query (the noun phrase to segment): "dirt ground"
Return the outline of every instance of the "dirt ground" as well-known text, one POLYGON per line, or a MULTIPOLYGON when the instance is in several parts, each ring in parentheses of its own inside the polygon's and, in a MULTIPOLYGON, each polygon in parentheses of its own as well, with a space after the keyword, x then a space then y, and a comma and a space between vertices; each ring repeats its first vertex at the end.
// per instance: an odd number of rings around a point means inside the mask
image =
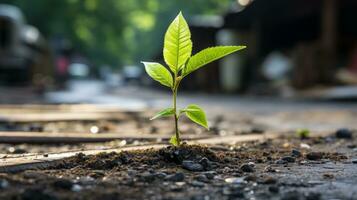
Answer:
POLYGON ((30 170, 13 174, 0 174, 1 199, 356 199, 357 179, 357 159, 357 140, 335 138, 337 137, 333 136, 306 139, 301 139, 297 137, 282 137, 278 139, 258 142, 241 143, 233 145, 224 144, 211 146, 185 146, 178 148, 168 146, 164 149, 116 153, 106 153, 87 156, 80 153, 73 157, 65 159, 60 163, 41 170, 30 170))

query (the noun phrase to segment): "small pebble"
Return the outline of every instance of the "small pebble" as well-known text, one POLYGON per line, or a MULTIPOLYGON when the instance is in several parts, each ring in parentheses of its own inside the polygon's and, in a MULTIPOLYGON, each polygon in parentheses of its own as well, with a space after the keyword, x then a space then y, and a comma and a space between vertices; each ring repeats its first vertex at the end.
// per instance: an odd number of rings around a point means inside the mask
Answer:
POLYGON ((252 167, 254 168, 255 167, 255 163, 253 162, 249 162, 248 164, 252 167))
POLYGON ((215 173, 216 172, 206 172, 204 175, 208 178, 206 179, 210 179, 210 180, 214 179, 215 173))
POLYGON ((211 170, 212 169, 212 165, 210 161, 205 157, 204 157, 199 161, 199 165, 200 163, 204 168, 206 170, 211 170))
POLYGON ((231 178, 227 178, 226 177, 225 182, 235 184, 243 184, 248 183, 246 182, 244 177, 240 177, 236 178, 237 177, 233 177, 231 178))
POLYGON ((204 175, 199 175, 195 177, 195 181, 196 180, 200 182, 208 183, 209 181, 209 179, 204 175))
POLYGON ((166 173, 160 172, 158 173, 156 173, 155 176, 160 179, 164 179, 167 175, 166 173))
POLYGON ((275 170, 277 169, 270 167, 272 166, 269 166, 265 167, 264 171, 267 172, 272 172, 270 173, 278 172, 278 170, 275 170))
POLYGON ((292 155, 292 156, 296 157, 300 157, 302 154, 299 150, 295 149, 293 149, 291 153, 292 155))
POLYGON ((204 169, 204 168, 201 164, 193 162, 194 161, 190 161, 184 160, 182 163, 182 167, 187 170, 195 172, 203 171, 204 169))
POLYGON ((320 152, 311 152, 307 154, 306 153, 306 158, 309 160, 319 160, 323 158, 323 154, 320 152))
POLYGON ((91 126, 90 131, 91 133, 95 134, 99 133, 100 130, 98 126, 91 126))
POLYGON ((336 136, 336 138, 347 139, 351 139, 352 137, 352 131, 348 129, 343 128, 338 130, 337 130, 335 134, 336 136))
POLYGON ((240 169, 244 172, 250 172, 248 173, 253 172, 255 171, 253 166, 250 164, 244 164, 242 165, 241 165, 240 169))
POLYGON ((8 181, 4 179, 0 179, 0 189, 4 189, 8 187, 9 186, 9 182, 8 181))
POLYGON ((323 177, 327 179, 333 179, 334 177, 334 175, 329 173, 325 173, 324 175, 323 173, 323 177))
POLYGON ((102 171, 98 170, 95 170, 88 175, 93 178, 98 178, 106 176, 104 175, 106 174, 102 171))
POLYGON ((28 152, 24 149, 17 147, 9 147, 8 149, 8 153, 17 154, 23 154, 28 152))
POLYGON ((301 148, 306 149, 310 149, 311 148, 310 145, 303 143, 301 143, 300 146, 301 148))
POLYGON ((79 184, 74 184, 71 189, 73 192, 79 192, 83 189, 82 186, 78 185, 79 184))

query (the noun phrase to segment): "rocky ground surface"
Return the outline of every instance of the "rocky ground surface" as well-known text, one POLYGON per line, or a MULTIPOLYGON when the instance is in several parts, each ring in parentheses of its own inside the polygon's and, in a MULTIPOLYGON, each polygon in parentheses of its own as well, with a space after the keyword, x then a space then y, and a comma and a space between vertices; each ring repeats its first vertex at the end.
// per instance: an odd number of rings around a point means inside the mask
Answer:
POLYGON ((87 156, 80 153, 73 157, 64 160, 59 164, 40 170, 30 170, 14 174, 0 174, 0 199, 7 199, 170 199, 312 199, 357 199, 357 142, 353 132, 346 130, 341 130, 332 136, 315 138, 281 137, 277 139, 257 142, 241 143, 230 145, 225 144, 210 146, 185 146, 178 148, 169 146, 158 150, 145 150, 129 152, 100 154, 87 156))

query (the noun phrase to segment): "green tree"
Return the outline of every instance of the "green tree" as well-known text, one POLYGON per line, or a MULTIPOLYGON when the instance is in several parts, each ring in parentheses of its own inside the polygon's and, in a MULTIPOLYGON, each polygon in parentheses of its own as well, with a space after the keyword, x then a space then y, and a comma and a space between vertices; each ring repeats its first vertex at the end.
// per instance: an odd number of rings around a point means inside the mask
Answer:
POLYGON ((28 22, 29 23, 39 28, 42 33, 48 38, 52 36, 59 35, 69 39, 77 50, 87 55, 90 60, 97 64, 109 64, 113 66, 120 66, 124 64, 137 64, 141 58, 150 59, 160 48, 162 44, 160 39, 164 34, 165 28, 174 17, 178 10, 183 10, 188 17, 194 14, 218 14, 223 12, 228 7, 230 0, 132 0, 128 1, 120 0, 0 0, 0 3, 5 3, 18 6, 24 13, 28 22))

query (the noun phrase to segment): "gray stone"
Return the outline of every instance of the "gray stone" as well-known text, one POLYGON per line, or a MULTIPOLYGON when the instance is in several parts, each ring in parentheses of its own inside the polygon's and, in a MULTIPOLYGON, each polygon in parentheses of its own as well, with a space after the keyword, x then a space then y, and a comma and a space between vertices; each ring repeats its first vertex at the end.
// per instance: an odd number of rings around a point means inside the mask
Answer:
POLYGON ((194 161, 183 161, 182 163, 182 167, 187 170, 195 172, 204 171, 204 167, 201 164, 193 162, 194 161))
POLYGON ((295 149, 293 149, 291 153, 292 155, 292 156, 296 157, 300 157, 302 154, 299 150, 295 149))
POLYGON ((212 165, 210 160, 205 157, 204 157, 199 161, 199 165, 200 164, 203 166, 205 170, 211 170, 212 169, 212 165))
POLYGON ((206 176, 201 174, 201 175, 196 176, 195 179, 196 180, 201 182, 208 183, 209 181, 209 180, 206 176))
POLYGON ((323 154, 320 152, 311 152, 307 154, 306 153, 306 158, 309 160, 319 160, 323 158, 323 154))
POLYGON ((336 138, 347 139, 351 139, 352 137, 352 131, 348 129, 343 128, 338 130, 337 130, 335 134, 336 136, 336 138))
POLYGON ((244 172, 249 172, 250 173, 255 171, 253 166, 250 164, 244 164, 242 165, 241 165, 240 169, 244 172))

